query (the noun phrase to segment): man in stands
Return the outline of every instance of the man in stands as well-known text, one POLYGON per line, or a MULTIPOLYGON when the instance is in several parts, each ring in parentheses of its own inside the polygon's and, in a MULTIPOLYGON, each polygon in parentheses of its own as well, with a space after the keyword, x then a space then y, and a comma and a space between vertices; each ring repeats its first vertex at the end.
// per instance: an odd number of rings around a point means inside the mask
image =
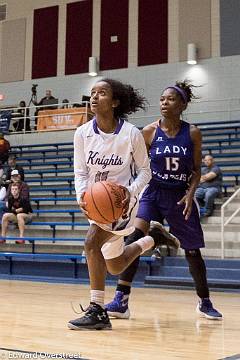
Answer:
POLYGON ((5 181, 10 181, 11 179, 11 174, 13 170, 18 170, 19 176, 20 174, 21 181, 24 181, 24 170, 21 166, 16 163, 16 156, 12 154, 11 154, 8 159, 8 166, 5 171, 6 175, 5 181))
POLYGON ((198 188, 196 189, 195 196, 200 206, 204 208, 203 216, 207 217, 212 215, 214 208, 214 201, 217 196, 221 193, 222 183, 222 174, 221 170, 218 166, 214 164, 214 158, 210 155, 206 155, 203 160, 205 166, 202 168, 200 182, 198 188))
POLYGON ((35 114, 35 129, 37 129, 38 112, 41 110, 50 110, 57 109, 57 105, 54 105, 58 103, 58 99, 56 99, 53 95, 52 97, 52 92, 49 88, 48 90, 47 88, 45 97, 44 97, 38 102, 34 101, 34 105, 38 106, 37 107, 35 114))
POLYGON ((45 106, 43 105, 47 105, 49 104, 49 100, 57 100, 53 95, 52 97, 52 92, 49 88, 47 91, 46 89, 46 93, 45 97, 42 98, 39 102, 40 103, 35 103, 35 105, 40 106, 44 106, 43 110, 56 108, 56 104, 53 108, 53 106, 45 106))
POLYGON ((2 223, 2 238, 0 241, 0 243, 4 243, 6 241, 5 238, 7 234, 8 224, 11 223, 18 223, 19 233, 19 240, 16 241, 17 244, 23 244, 26 242, 21 238, 24 238, 25 224, 29 224, 32 219, 32 210, 31 205, 29 199, 25 199, 20 196, 20 183, 14 183, 11 187, 11 191, 8 197, 7 204, 7 212, 3 214, 2 223))
POLYGON ((9 186, 7 190, 7 199, 11 192, 11 188, 15 183, 19 184, 20 193, 20 197, 23 199, 29 200, 29 187, 26 183, 21 180, 21 176, 18 170, 17 169, 13 169, 11 173, 11 181, 9 186))

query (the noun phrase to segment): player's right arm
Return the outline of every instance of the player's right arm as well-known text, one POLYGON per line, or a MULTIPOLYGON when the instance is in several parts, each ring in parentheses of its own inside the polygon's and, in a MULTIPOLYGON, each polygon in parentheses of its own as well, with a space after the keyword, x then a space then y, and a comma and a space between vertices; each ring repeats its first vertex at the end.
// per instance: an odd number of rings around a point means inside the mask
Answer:
POLYGON ((157 127, 158 127, 159 120, 156 121, 146 126, 142 129, 142 134, 144 138, 144 139, 147 149, 148 152, 150 148, 155 135, 157 127))
POLYGON ((84 203, 82 200, 82 198, 87 188, 88 184, 89 174, 85 159, 84 142, 84 140, 80 128, 78 128, 75 133, 74 138, 74 168, 75 182, 75 186, 77 201, 80 206, 84 211, 84 203))

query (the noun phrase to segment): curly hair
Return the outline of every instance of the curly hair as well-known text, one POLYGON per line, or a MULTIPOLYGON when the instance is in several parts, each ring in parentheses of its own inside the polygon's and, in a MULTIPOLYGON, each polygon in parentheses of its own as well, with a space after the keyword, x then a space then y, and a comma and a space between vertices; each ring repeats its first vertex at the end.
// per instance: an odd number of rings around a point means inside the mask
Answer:
POLYGON ((191 102, 193 98, 194 99, 196 99, 200 98, 193 93, 193 88, 199 87, 200 86, 196 86, 191 83, 190 80, 184 79, 186 80, 180 81, 176 81, 176 83, 175 85, 184 91, 186 95, 187 99, 187 103, 191 102))
POLYGON ((124 117, 141 109, 146 110, 148 103, 145 97, 141 95, 139 91, 128 84, 124 84, 117 80, 106 78, 99 80, 98 82, 102 81, 108 83, 111 88, 114 100, 119 100, 119 104, 114 110, 114 117, 124 117))

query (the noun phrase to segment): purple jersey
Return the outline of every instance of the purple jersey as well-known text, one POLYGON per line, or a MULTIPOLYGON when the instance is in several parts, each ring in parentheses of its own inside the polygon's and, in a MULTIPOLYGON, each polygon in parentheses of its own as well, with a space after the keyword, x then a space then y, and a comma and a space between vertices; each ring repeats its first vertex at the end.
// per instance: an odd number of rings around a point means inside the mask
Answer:
POLYGON ((159 126, 157 127, 155 135, 150 148, 150 153, 152 176, 153 179, 158 182, 161 187, 168 188, 186 189, 188 186, 189 177, 191 176, 193 165, 193 143, 190 136, 190 125, 186 122, 182 120, 180 130, 174 138, 170 138, 163 132, 159 126))

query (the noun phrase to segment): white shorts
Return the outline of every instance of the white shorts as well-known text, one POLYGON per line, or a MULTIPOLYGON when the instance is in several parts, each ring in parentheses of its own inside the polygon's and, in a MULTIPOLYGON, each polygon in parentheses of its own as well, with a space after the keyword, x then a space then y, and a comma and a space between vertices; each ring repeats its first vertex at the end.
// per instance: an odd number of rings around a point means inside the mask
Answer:
POLYGON ((122 255, 124 251, 124 247, 125 245, 124 240, 124 236, 120 236, 112 234, 114 235, 102 246, 101 251, 105 260, 116 258, 122 255))

